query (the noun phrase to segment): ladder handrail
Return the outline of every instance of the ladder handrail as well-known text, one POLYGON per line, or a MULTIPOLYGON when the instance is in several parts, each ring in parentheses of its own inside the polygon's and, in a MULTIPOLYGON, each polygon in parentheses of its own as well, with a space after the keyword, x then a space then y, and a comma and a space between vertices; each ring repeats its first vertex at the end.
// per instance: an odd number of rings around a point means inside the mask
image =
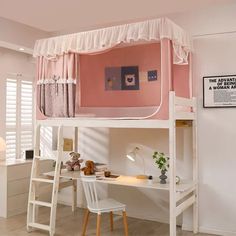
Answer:
POLYGON ((52 209, 50 215, 50 224, 51 232, 52 236, 55 232, 56 214, 57 201, 58 197, 59 181, 60 177, 61 161, 63 153, 63 126, 60 126, 58 130, 58 145, 57 149, 58 149, 57 155, 57 159, 55 167, 55 172, 53 188, 52 199, 52 209))

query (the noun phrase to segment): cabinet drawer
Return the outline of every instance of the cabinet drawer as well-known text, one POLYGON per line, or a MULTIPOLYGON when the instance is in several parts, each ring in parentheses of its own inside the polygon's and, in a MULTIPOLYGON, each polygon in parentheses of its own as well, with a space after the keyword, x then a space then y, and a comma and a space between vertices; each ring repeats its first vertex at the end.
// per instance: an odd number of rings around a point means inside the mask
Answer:
POLYGON ((30 192, 29 191, 30 178, 26 178, 17 180, 10 181, 8 182, 7 189, 7 195, 8 197, 20 194, 26 193, 30 192))
POLYGON ((20 165, 10 166, 7 167, 7 177, 8 181, 16 180, 26 178, 30 178, 31 170, 31 163, 27 164, 20 165))
POLYGON ((10 197, 8 197, 7 206, 7 211, 14 211, 18 209, 25 209, 25 210, 27 209, 28 197, 28 193, 23 193, 25 194, 21 194, 10 197))

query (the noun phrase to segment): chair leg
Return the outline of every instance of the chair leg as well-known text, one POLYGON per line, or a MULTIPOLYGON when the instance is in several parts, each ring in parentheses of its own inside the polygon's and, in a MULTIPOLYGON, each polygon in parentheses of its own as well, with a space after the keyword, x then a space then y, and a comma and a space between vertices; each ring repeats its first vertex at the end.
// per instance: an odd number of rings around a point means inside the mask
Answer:
POLYGON ((87 209, 85 213, 83 226, 82 231, 82 236, 85 236, 86 232, 86 230, 88 222, 90 211, 87 209))
POLYGON ((123 213, 123 222, 124 224, 125 236, 128 236, 128 227, 127 222, 126 211, 121 212, 123 213))
POLYGON ((96 236, 100 236, 100 232, 101 222, 101 214, 98 213, 97 216, 97 223, 96 236))
POLYGON ((111 210, 110 215, 110 230, 113 231, 113 212, 111 210))

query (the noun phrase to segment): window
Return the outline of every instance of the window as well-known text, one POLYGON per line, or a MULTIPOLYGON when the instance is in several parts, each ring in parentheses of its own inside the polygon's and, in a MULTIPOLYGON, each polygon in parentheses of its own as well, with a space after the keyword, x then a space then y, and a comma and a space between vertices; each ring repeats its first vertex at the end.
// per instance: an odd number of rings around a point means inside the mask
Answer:
POLYGON ((21 76, 6 78, 6 158, 20 158, 23 156, 23 152, 28 149, 32 149, 33 143, 33 83, 32 78, 28 79, 21 76))

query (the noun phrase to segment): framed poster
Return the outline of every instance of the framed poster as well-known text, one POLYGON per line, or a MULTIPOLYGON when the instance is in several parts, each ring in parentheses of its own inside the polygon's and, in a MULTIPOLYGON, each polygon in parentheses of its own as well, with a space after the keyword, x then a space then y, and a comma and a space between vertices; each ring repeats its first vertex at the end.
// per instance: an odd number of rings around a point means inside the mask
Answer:
POLYGON ((126 67, 121 67, 121 86, 122 90, 139 90, 139 70, 138 66, 128 66, 126 67))
POLYGON ((236 107, 236 75, 225 75, 223 76, 209 76, 203 77, 203 107, 208 108, 219 108, 232 107, 236 107))
POLYGON ((106 67, 105 70, 105 90, 121 90, 121 67, 106 67))

